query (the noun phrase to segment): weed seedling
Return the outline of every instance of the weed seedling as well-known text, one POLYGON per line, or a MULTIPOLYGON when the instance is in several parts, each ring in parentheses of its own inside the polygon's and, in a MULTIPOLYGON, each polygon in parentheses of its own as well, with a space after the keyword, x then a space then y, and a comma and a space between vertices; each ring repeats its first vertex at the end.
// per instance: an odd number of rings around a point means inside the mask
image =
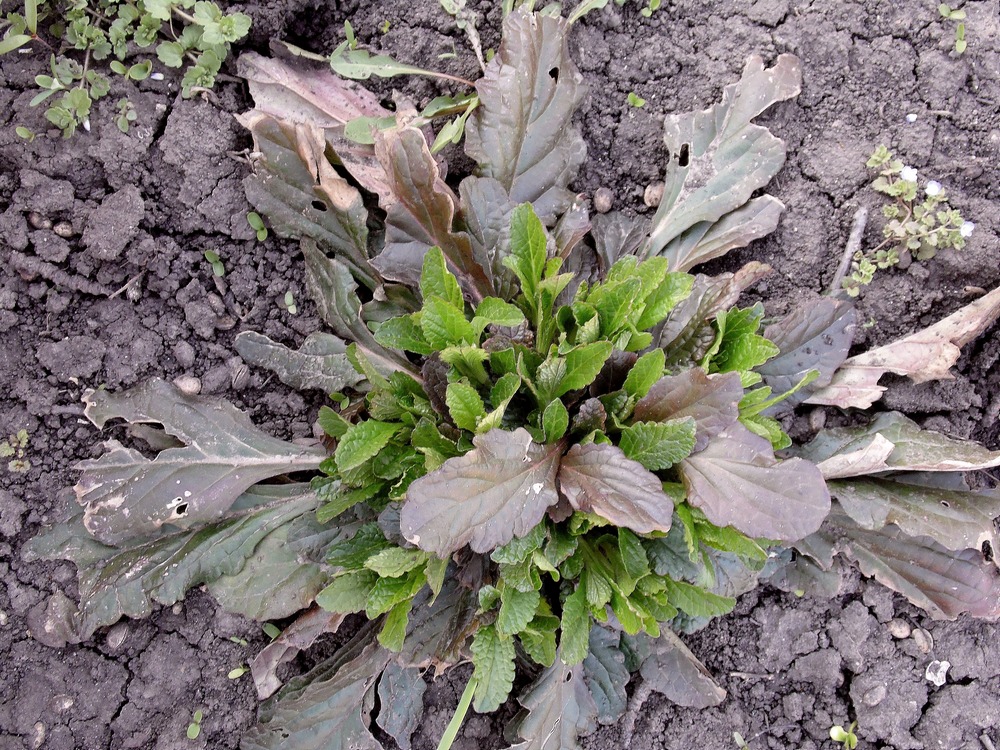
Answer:
POLYGON ((137 114, 132 103, 128 99, 124 98, 118 101, 117 106, 117 115, 114 122, 122 133, 127 133, 131 123, 137 119, 137 114))
POLYGON ((277 626, 272 623, 264 623, 262 627, 263 632, 272 640, 274 640, 281 635, 281 630, 277 626))
POLYGON ((209 262, 212 268, 214 275, 221 278, 225 276, 225 267, 218 254, 214 251, 209 250, 204 253, 205 259, 209 262))
POLYGON ((187 728, 186 735, 189 740, 194 740, 198 738, 201 732, 201 723, 203 719, 203 713, 201 709, 199 709, 194 712, 192 719, 187 728))
POLYGON ((236 636, 230 636, 229 639, 232 642, 238 645, 246 648, 249 644, 247 640, 236 636))
POLYGON ((31 462, 25 458, 29 439, 28 430, 22 429, 15 434, 10 436, 5 440, 0 443, 0 458, 8 458, 12 459, 8 463, 8 470, 15 473, 25 473, 31 469, 31 462))
POLYGON ((297 307, 293 293, 290 289, 284 294, 283 303, 290 315, 297 315, 297 307))
POLYGON ((244 665, 240 665, 232 669, 227 675, 228 679, 233 680, 237 680, 249 671, 248 667, 244 665))
POLYGON ((630 92, 628 95, 627 100, 632 107, 639 108, 643 107, 646 103, 646 100, 638 95, 634 92, 630 92))
POLYGON ((857 726, 856 720, 845 730, 842 726, 838 725, 833 726, 830 730, 830 738, 836 742, 841 743, 844 750, 855 750, 858 745, 858 739, 854 731, 857 726))
POLYGON ((953 9, 949 5, 942 3, 937 7, 942 18, 958 22, 955 31, 955 42, 954 49, 957 55, 963 54, 967 48, 967 44, 965 36, 966 30, 965 24, 966 14, 965 10, 961 9, 953 9))
POLYGON ((16 135, 22 139, 30 143, 36 138, 36 134, 28 128, 23 126, 17 126, 15 130, 16 135))
POLYGON ((259 214, 255 212, 249 212, 247 215, 247 220, 249 225, 256 233, 257 239, 262 242, 268 238, 268 231, 263 221, 259 214))

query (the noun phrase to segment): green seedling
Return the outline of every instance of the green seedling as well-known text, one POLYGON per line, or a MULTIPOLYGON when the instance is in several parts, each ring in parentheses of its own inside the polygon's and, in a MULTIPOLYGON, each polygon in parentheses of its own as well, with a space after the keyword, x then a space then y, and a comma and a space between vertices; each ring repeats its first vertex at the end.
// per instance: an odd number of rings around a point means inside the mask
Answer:
POLYGON ((24 48, 30 43, 38 38, 37 31, 39 17, 39 3, 35 0, 26 0, 23 14, 11 12, 6 17, 5 21, 7 25, 2 38, 0 38, 0 55, 24 48))
POLYGON ((390 29, 390 22, 387 18, 379 27, 380 32, 384 35, 387 34, 390 29))
POLYGON ((281 630, 277 626, 272 623, 264 623, 262 626, 262 631, 272 640, 278 638, 281 634, 281 630))
POLYGON ((943 19, 958 21, 955 30, 955 42, 954 49, 956 54, 961 55, 967 50, 966 33, 966 26, 964 22, 967 16, 965 9, 953 9, 948 5, 943 3, 938 6, 939 13, 943 19))
POLYGON ((124 98, 118 101, 117 106, 117 115, 114 122, 122 133, 127 133, 131 124, 136 120, 138 116, 132 103, 128 99, 124 98))
POLYGON ((832 740, 842 744, 843 750, 855 750, 858 745, 858 738, 854 731, 857 726, 856 720, 845 730, 842 726, 836 725, 831 728, 829 733, 832 740))
POLYGON ((291 315, 296 315, 298 311, 293 292, 290 290, 285 293, 283 300, 283 304, 287 310, 291 315))
POLYGON ((209 250, 204 252, 205 259, 209 262, 216 277, 224 277, 226 272, 225 267, 218 254, 215 251, 209 250))
POLYGON ((238 680, 245 674, 250 670, 246 665, 241 665, 237 667, 232 669, 227 675, 228 679, 233 680, 238 680))
POLYGON ((262 242, 268 238, 268 231, 261 216, 255 212, 249 212, 247 215, 247 220, 249 225, 256 233, 258 241, 262 242))
POLYGON ((749 750, 749 745, 740 733, 734 730, 733 735, 733 739, 736 745, 739 750, 749 750))
POLYGON ((643 107, 646 103, 646 100, 638 95, 634 92, 630 92, 627 97, 627 101, 632 107, 639 108, 643 107))
POLYGON ((842 286, 851 297, 858 296, 861 287, 870 284, 876 272, 897 265, 904 256, 911 256, 919 261, 932 259, 941 249, 962 249, 975 228, 974 223, 965 220, 960 212, 950 206, 946 192, 939 182, 932 180, 920 187, 917 169, 906 165, 884 146, 879 146, 867 162, 867 166, 878 171, 878 176, 871 184, 872 188, 893 200, 881 210, 886 223, 883 229, 884 240, 869 251, 857 250, 852 260, 851 274, 843 279, 842 286))
POLYGON ((33 131, 26 127, 22 126, 15 127, 15 132, 18 137, 30 143, 37 137, 33 131))
POLYGON ((236 636, 230 636, 229 639, 232 642, 238 645, 244 647, 248 647, 249 643, 246 639, 236 636))
POLYGON ((189 740, 195 740, 200 736, 201 730, 201 725, 203 718, 203 711, 199 709, 194 712, 192 719, 187 728, 186 735, 189 740))
POLYGON ((31 462, 25 457, 30 439, 27 430, 22 429, 16 433, 0 443, 0 458, 10 458, 7 468, 14 473, 25 473, 31 469, 31 462))

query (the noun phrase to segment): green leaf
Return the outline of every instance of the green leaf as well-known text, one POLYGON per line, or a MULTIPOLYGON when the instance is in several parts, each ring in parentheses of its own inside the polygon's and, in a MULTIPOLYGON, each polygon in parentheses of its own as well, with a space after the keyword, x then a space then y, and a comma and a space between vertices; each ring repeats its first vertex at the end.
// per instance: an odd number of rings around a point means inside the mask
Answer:
POLYGON ((391 545, 375 522, 363 525, 350 539, 336 543, 327 550, 326 559, 330 565, 346 568, 361 568, 368 558, 391 545))
POLYGON ((651 573, 645 550, 640 540, 636 535, 621 527, 618 531, 618 547, 624 567, 630 578, 637 580, 651 573))
POLYGON ((459 310, 464 309, 464 301, 462 293, 456 278, 448 269, 444 254, 439 247, 431 247, 427 252, 424 257, 420 281, 420 291, 424 301, 434 296, 439 297, 459 310))
POLYGON ((515 671, 515 648, 513 639, 501 636, 493 625, 479 628, 474 637, 471 648, 474 667, 473 677, 477 682, 473 706, 479 713, 488 713, 494 711, 506 701, 512 688, 515 671))
POLYGON ((315 389, 330 393, 353 387, 365 379, 353 368, 346 354, 346 345, 344 341, 328 333, 318 332, 309 335, 298 350, 293 350, 261 334, 251 331, 245 331, 237 336, 234 343, 236 350, 249 365, 265 368, 275 373, 282 382, 298 390, 315 389))
POLYGON ((365 560, 364 567, 375 572, 381 577, 397 578, 424 564, 429 557, 425 552, 397 547, 387 547, 365 560))
POLYGON ((478 335, 490 324, 505 327, 516 327, 525 322, 525 317, 521 310, 514 305, 494 297, 487 297, 477 306, 472 324, 478 335))
POLYGON ((367 601, 378 579, 378 575, 371 571, 360 570, 347 572, 337 575, 329 585, 316 595, 316 602, 319 606, 328 611, 346 614, 363 611, 367 601))
POLYGON ((686 417, 665 422, 637 422, 622 430, 619 446, 626 456, 638 462, 651 471, 658 471, 667 469, 690 455, 694 448, 696 427, 694 417, 686 417))
POLYGON ((504 265, 514 272, 520 281, 522 291, 529 302, 535 298, 544 271, 547 255, 546 246, 547 242, 544 227, 530 204, 524 203, 515 208, 511 215, 510 240, 510 253, 504 260, 504 265))
POLYGON ((366 601, 365 610, 366 615, 370 620, 387 612, 398 604, 413 598, 426 583, 426 578, 422 571, 413 571, 400 578, 379 578, 371 590, 366 601))
POLYGON ((327 435, 339 439, 346 433, 351 424, 345 420, 338 413, 328 406, 321 406, 319 412, 317 421, 319 425, 327 435))
POLYGON ((555 399, 548 404, 543 413, 542 418, 542 425, 546 443, 554 443, 562 438, 569 426, 569 417, 567 409, 559 399, 555 399))
POLYGON ((582 389, 589 386, 594 381, 610 355, 613 349, 611 342, 597 342, 597 343, 576 347, 565 354, 566 369, 565 373, 554 396, 560 396, 570 391, 582 389))
POLYGON ((473 344, 479 339, 472 325, 465 317, 463 312, 446 301, 438 297, 433 297, 425 300, 420 319, 420 326, 426 340, 431 347, 438 351, 442 350, 450 346, 462 344, 473 344))
POLYGON ((464 383, 451 383, 447 386, 446 397, 446 403, 453 421, 459 428, 475 432, 478 426, 479 420, 485 416, 485 406, 482 399, 476 389, 464 383))
POLYGON ((695 585, 664 578, 663 580, 669 600, 679 609, 693 617, 711 617, 718 616, 728 613, 735 605, 735 599, 711 593, 695 585))
POLYGON ((379 453, 399 431, 400 425, 381 422, 374 420, 366 420, 350 427, 338 445, 335 454, 336 465, 342 473, 361 465, 379 453))
POLYGON ((390 318, 381 324, 375 332, 374 337, 377 342, 385 347, 403 350, 426 356, 431 354, 435 351, 428 343, 420 326, 411 315, 390 318))
POLYGON ((501 591, 501 606, 496 622, 496 630, 502 635, 515 635, 523 631, 534 617, 542 597, 539 592, 534 590, 523 592, 511 587, 503 587, 501 591))
POLYGON ((394 605, 384 619, 382 630, 378 633, 378 642, 390 651, 397 652, 401 651, 405 637, 410 612, 413 603, 412 598, 394 605))
POLYGON ((330 65, 335 74, 354 80, 366 80, 374 76, 382 78, 387 78, 402 75, 422 75, 440 78, 440 74, 414 66, 398 63, 390 57, 385 55, 372 55, 366 50, 358 48, 352 48, 345 43, 336 49, 330 56, 330 65))
POLYGON ((663 376, 665 359, 665 352, 661 349, 655 349, 639 357, 629 372, 622 387, 632 397, 638 399, 644 397, 656 382, 663 376))
POLYGON ((546 510, 559 499, 554 482, 561 450, 558 446, 545 446, 534 443, 526 429, 520 428, 512 433, 496 429, 473 438, 475 448, 463 456, 450 459, 434 472, 417 480, 410 485, 401 513, 401 530, 408 541, 439 556, 449 555, 469 543, 474 552, 485 553, 531 531, 542 519, 546 510))
POLYGON ((517 636, 528 656, 535 662, 545 667, 550 667, 555 661, 557 653, 557 645, 556 632, 560 625, 560 619, 552 616, 539 614, 517 636))
POLYGON ((490 399, 493 410, 484 417, 480 422, 479 428, 484 431, 497 428, 501 426, 507 407, 520 388, 521 380, 517 374, 512 372, 505 374, 498 379, 491 390, 491 395, 490 399))
POLYGON ((582 586, 577 586, 576 590, 564 600, 561 621, 560 656, 562 663, 572 666, 581 663, 587 655, 589 648, 589 637, 591 626, 591 617, 585 591, 582 586))

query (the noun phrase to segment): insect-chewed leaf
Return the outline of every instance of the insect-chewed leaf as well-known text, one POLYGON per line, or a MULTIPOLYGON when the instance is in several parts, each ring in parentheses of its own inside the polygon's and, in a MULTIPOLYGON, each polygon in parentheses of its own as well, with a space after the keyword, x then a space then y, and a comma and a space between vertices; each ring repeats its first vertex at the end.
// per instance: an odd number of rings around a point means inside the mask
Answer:
POLYGON ((121 541, 114 547, 101 544, 89 535, 77 515, 31 540, 25 549, 25 559, 69 559, 77 565, 80 597, 79 609, 62 622, 55 622, 45 628, 65 640, 76 642, 87 639, 98 629, 112 624, 122 617, 141 618, 150 615, 154 601, 168 606, 182 599, 188 589, 240 571, 262 541, 295 519, 315 509, 317 498, 301 485, 291 485, 292 490, 270 495, 247 494, 243 497, 250 503, 263 505, 262 509, 237 512, 195 530, 179 531, 132 541, 121 541))
POLYGON ((705 708, 719 704, 726 698, 726 692, 713 681, 708 671, 673 631, 665 628, 654 642, 651 652, 642 662, 640 674, 653 690, 662 694, 678 705, 696 708, 705 708))
POLYGON ((401 514, 401 528, 408 541, 440 556, 451 554, 467 544, 476 552, 484 553, 504 544, 516 536, 524 536, 541 521, 547 508, 559 500, 554 482, 563 445, 541 445, 534 443, 526 429, 520 428, 512 433, 496 429, 474 438, 475 449, 463 456, 447 460, 441 467, 411 484, 401 514))
POLYGON ((543 219, 553 219, 573 201, 567 187, 585 158, 586 146, 571 119, 585 92, 581 74, 572 61, 567 44, 567 24, 563 19, 520 10, 510 13, 505 20, 501 46, 476 86, 481 102, 466 126, 466 151, 479 165, 481 174, 498 180, 515 204, 530 201, 543 219))
POLYGON ((274 372, 281 381, 299 390, 316 389, 329 393, 341 391, 346 387, 355 386, 365 378, 353 368, 346 354, 346 344, 340 339, 327 333, 317 332, 309 335, 297 352, 261 334, 251 331, 245 331, 237 336, 234 343, 236 350, 248 364, 268 369, 274 372))
POLYGON ((664 255, 670 260, 671 270, 683 271, 761 236, 774 228, 781 204, 773 199, 758 202, 731 216, 749 202, 753 192, 767 184, 779 170, 785 159, 784 144, 764 127, 751 124, 751 120, 775 103, 796 96, 800 90, 801 73, 797 57, 782 54, 773 67, 767 70, 759 56, 749 58, 739 82, 726 87, 722 102, 704 111, 667 116, 665 141, 671 157, 665 180, 665 191, 654 219, 648 250, 651 255, 664 255), (704 244, 684 239, 683 233, 690 232, 706 240, 704 244), (729 220, 714 232, 712 225, 725 217, 729 220))
POLYGON ((515 646, 513 638, 501 635, 493 625, 487 625, 479 629, 476 633, 471 646, 474 668, 473 676, 477 683, 473 705, 476 711, 486 713, 494 711, 507 700, 513 685, 515 670, 515 646))
POLYGON ((303 448, 271 437, 256 428, 242 412, 226 401, 186 395, 165 381, 154 379, 125 392, 89 391, 84 395, 85 415, 101 429, 109 419, 119 418, 134 424, 161 423, 165 432, 185 443, 185 447, 162 450, 153 461, 113 440, 107 442, 109 450, 101 458, 83 461, 77 466, 84 474, 74 489, 79 503, 85 507, 84 524, 99 540, 111 544, 153 533, 167 523, 184 529, 222 517, 240 494, 262 480, 285 473, 315 469, 323 459, 323 450, 303 448))
POLYGON ((376 153, 385 170, 398 201, 387 208, 385 249, 372 263, 385 277, 415 286, 419 283, 424 255, 433 246, 439 247, 466 290, 480 297, 493 295, 493 287, 483 269, 475 260, 469 236, 463 232, 452 231, 456 208, 455 196, 441 178, 437 164, 430 152, 423 134, 417 128, 405 127, 381 132, 376 135, 376 153))
POLYGON ((589 653, 583 663, 584 676, 598 710, 597 718, 600 724, 607 725, 616 722, 625 712, 627 705, 626 687, 631 676, 625 665, 624 655, 619 646, 620 634, 595 624, 590 633, 589 653))
POLYGON ((381 708, 376 718, 378 725, 395 740, 401 750, 410 750, 410 737, 418 726, 424 710, 423 697, 426 687, 421 670, 414 668, 405 668, 391 661, 387 666, 378 684, 378 692, 381 708))
POLYGON ((779 321, 766 327, 763 335, 779 347, 780 354, 756 369, 775 394, 790 391, 810 370, 817 370, 820 377, 781 402, 777 409, 788 410, 805 400, 811 393, 829 384, 834 373, 846 358, 857 326, 857 314, 851 305, 826 297, 822 297, 797 307, 779 321))
POLYGON ((573 446, 563 459, 559 474, 559 488, 576 510, 597 514, 618 526, 628 528, 638 533, 669 530, 673 511, 673 501, 663 492, 661 480, 636 461, 629 459, 618 447, 610 445, 592 444, 573 446))
POLYGON ((282 750, 293 747, 297 750, 383 750, 369 730, 365 697, 389 662, 389 653, 374 642, 375 626, 371 623, 364 626, 349 644, 304 675, 293 679, 276 695, 262 705, 258 724, 243 735, 240 750, 282 750))
POLYGON ((775 459, 770 443, 736 423, 713 438, 705 449, 690 456, 679 464, 681 476, 688 491, 688 503, 702 510, 711 522, 720 527, 732 526, 749 537, 791 541, 803 538, 816 531, 830 510, 830 496, 819 470, 813 463, 797 458, 781 461, 775 459))
POLYGON ((696 428, 695 451, 702 450, 712 438, 735 423, 739 416, 739 401, 744 393, 738 373, 729 373, 709 375, 699 368, 693 368, 676 375, 666 376, 659 380, 635 406, 633 417, 636 422, 664 422, 692 417, 696 428))
POLYGON ((538 678, 518 699, 525 710, 518 718, 514 727, 519 742, 507 750, 576 750, 579 738, 587 735, 595 730, 598 708, 587 686, 582 665, 568 666, 558 658, 553 665, 542 672, 538 678))

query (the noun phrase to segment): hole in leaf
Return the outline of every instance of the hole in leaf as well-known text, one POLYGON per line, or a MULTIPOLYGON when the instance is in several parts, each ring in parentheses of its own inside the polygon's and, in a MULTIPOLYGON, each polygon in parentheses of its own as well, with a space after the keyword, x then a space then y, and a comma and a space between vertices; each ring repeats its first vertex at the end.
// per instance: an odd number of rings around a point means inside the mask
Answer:
MULTIPOLYGON (((188 510, 188 503, 180 502, 174 509, 174 515, 179 518, 185 516, 188 510)), ((176 498, 176 501, 180 501, 182 498, 176 498)))
POLYGON ((994 558, 994 554, 992 546, 990 542, 987 540, 982 542, 982 552, 984 559, 988 562, 992 562, 994 558))
POLYGON ((685 143, 681 147, 678 153, 678 165, 681 167, 687 167, 689 163, 689 144, 685 143))
POLYGON ((316 199, 311 202, 312 207, 317 210, 323 212, 327 212, 327 205, 321 200, 316 199))
POLYGON ((941 500, 940 503, 943 507, 950 508, 950 503, 944 500, 941 500))
POLYGON ((552 67, 548 72, 549 77, 553 79, 554 81, 558 82, 559 75, 559 71, 558 67, 552 67))
POLYGON ((564 679, 564 683, 568 683, 573 679, 573 675, 572 672, 568 672, 570 673, 567 673, 564 679))

